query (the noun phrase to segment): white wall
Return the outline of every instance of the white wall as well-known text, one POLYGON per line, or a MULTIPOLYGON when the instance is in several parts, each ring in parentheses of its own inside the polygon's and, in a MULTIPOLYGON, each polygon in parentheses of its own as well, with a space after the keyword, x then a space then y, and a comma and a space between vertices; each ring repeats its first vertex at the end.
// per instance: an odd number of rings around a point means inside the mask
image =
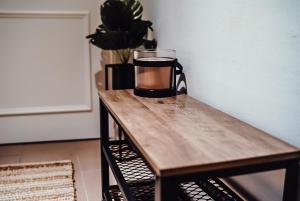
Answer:
MULTIPOLYGON (((179 60, 183 65, 187 78, 189 95, 205 102, 248 123, 292 144, 300 147, 300 1, 296 0, 228 0, 224 1, 218 0, 154 0, 150 1, 144 0, 142 4, 153 21, 159 48, 176 48, 179 60)), ((264 195, 263 200, 280 200, 279 196, 282 192, 276 192, 277 189, 273 188, 273 197, 264 195)), ((267 186, 261 181, 260 186, 267 186)))
POLYGON ((100 50, 89 46, 88 41, 85 36, 94 31, 99 22, 99 0, 29 0, 25 1, 19 0, 0 0, 0 121, 0 143, 7 143, 90 138, 99 138, 99 127, 98 98, 95 86, 95 73, 100 70, 100 50))

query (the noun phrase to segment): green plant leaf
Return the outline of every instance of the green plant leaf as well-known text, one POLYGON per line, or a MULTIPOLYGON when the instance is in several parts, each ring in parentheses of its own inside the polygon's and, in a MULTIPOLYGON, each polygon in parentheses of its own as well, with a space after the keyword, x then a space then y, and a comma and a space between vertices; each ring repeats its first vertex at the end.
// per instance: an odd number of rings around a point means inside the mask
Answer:
POLYGON ((112 31, 114 31, 121 30, 126 31, 130 25, 130 24, 134 18, 132 11, 121 1, 117 1, 115 0, 113 1, 106 1, 101 7, 101 19, 106 28, 112 31))
POLYGON ((140 7, 139 8, 137 11, 135 11, 133 15, 136 20, 138 18, 139 20, 142 16, 143 8, 142 6, 140 7))
POLYGON ((134 48, 138 47, 142 45, 144 41, 144 36, 147 35, 148 29, 152 24, 150 21, 136 20, 131 24, 131 26, 129 30, 129 42, 128 44, 130 48, 134 48))
POLYGON ((134 10, 133 7, 133 5, 137 3, 137 1, 135 0, 129 0, 125 1, 127 6, 131 9, 134 10))
POLYGON ((130 49, 136 48, 142 45, 149 47, 153 47, 157 45, 155 39, 150 41, 145 38, 149 29, 152 30, 152 24, 150 21, 142 20, 143 8, 139 0, 106 0, 100 7, 101 19, 103 24, 99 25, 95 33, 87 36, 91 44, 103 49, 108 50, 118 50, 120 53, 122 49, 126 50, 124 54, 123 60, 128 61, 127 54, 129 58, 130 49))
POLYGON ((132 7, 131 8, 134 13, 138 8, 142 6, 143 5, 139 4, 141 3, 135 0, 133 1, 135 1, 132 7))

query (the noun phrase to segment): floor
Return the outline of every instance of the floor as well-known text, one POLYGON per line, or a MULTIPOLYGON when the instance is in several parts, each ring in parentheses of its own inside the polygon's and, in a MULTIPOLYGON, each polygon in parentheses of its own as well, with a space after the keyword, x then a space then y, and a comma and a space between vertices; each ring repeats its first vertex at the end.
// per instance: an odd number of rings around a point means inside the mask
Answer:
POLYGON ((64 160, 69 159, 73 162, 75 169, 75 182, 77 193, 78 201, 101 201, 100 186, 100 147, 99 140, 88 140, 86 141, 67 142, 59 143, 50 143, 36 144, 20 145, 0 146, 0 164, 18 163, 29 162, 51 161, 56 160, 64 160))
MULTIPOLYGON (((60 160, 64 160, 68 159, 72 160, 75 168, 75 182, 77 193, 78 201, 101 201, 100 184, 100 145, 99 140, 88 140, 86 141, 65 142, 57 143, 50 143, 34 144, 20 145, 0 146, 0 164, 47 161, 60 160)), ((234 180, 242 185, 247 187, 247 191, 253 195, 255 195, 265 201, 272 201, 281 200, 283 185, 284 171, 282 170, 265 173, 261 173, 259 174, 235 177, 234 180)))

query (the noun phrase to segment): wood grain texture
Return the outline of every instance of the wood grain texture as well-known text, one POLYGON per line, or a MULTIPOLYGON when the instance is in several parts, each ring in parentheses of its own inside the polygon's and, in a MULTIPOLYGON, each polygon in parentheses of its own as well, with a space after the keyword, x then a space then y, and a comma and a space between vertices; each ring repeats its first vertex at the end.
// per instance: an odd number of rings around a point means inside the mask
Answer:
POLYGON ((144 156, 157 175, 164 176, 197 172, 250 165, 296 158, 300 157, 300 150, 262 131, 190 97, 186 95, 158 99, 154 98, 145 98, 134 96, 132 90, 117 90, 115 91, 99 91, 100 97, 110 111, 120 123, 131 139, 144 156))

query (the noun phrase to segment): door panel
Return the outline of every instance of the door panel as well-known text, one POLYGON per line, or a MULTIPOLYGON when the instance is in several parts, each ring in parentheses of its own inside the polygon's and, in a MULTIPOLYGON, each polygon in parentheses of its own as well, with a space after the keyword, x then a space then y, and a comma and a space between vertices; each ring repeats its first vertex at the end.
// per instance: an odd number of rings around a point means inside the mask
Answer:
POLYGON ((99 70, 99 55, 99 49, 90 47, 85 36, 94 30, 98 22, 98 1, 90 0, 86 1, 82 0, 71 1, 68 6, 65 1, 47 1, 47 4, 42 4, 38 1, 0 1, 0 103, 0 143, 8 143, 41 141, 95 138, 99 137, 98 126, 98 98, 93 75, 99 70), (20 9, 20 4, 24 6, 20 9))

